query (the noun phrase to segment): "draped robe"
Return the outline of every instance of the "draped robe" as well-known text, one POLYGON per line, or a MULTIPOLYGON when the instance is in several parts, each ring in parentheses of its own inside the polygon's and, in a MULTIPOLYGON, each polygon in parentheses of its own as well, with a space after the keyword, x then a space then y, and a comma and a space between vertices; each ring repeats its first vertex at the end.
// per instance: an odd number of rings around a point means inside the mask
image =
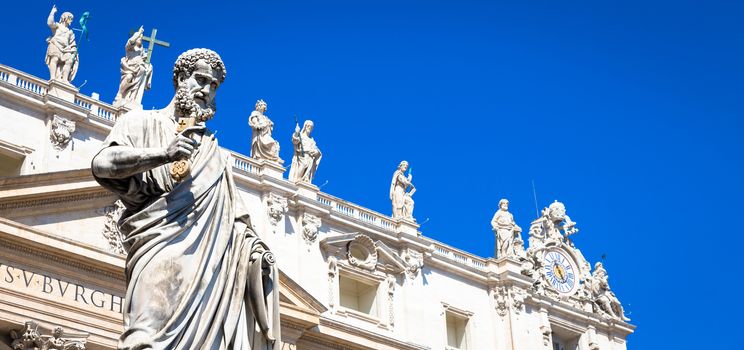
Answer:
POLYGON ((127 41, 125 48, 126 55, 121 59, 120 64, 121 77, 119 90, 113 104, 116 107, 133 103, 140 105, 143 97, 144 90, 149 89, 152 78, 152 65, 146 61, 146 56, 145 51, 141 44, 137 44, 134 36, 127 41))
POLYGON ((267 159, 273 161, 279 161, 279 144, 272 138, 273 123, 269 118, 259 111, 253 111, 249 119, 249 125, 252 129, 251 152, 251 157, 258 159, 267 159))
MULTIPOLYGON (((122 179, 95 178, 101 185, 118 194, 127 209, 119 222, 128 252, 126 267, 127 291, 124 306, 124 332, 120 337, 118 350, 151 349, 279 349, 278 275, 271 252, 252 230, 249 216, 240 202, 226 153, 219 148, 214 135, 207 132, 193 137, 201 143, 192 156, 191 175, 178 184, 169 175, 170 164, 166 164, 137 175, 122 179)), ((176 124, 174 119, 162 111, 131 111, 120 118, 102 147, 117 145, 139 148, 165 148, 175 136, 176 124)))
POLYGON ((404 209, 406 189, 411 183, 405 175, 402 170, 399 169, 394 172, 391 182, 390 191, 390 198, 392 202, 393 212, 392 216, 396 219, 406 217, 404 209))
POLYGON ((292 139, 294 146, 294 152, 289 175, 289 179, 296 182, 301 181, 311 183, 313 179, 322 155, 314 139, 310 136, 306 134, 303 127, 303 130, 300 134, 293 134, 292 139))

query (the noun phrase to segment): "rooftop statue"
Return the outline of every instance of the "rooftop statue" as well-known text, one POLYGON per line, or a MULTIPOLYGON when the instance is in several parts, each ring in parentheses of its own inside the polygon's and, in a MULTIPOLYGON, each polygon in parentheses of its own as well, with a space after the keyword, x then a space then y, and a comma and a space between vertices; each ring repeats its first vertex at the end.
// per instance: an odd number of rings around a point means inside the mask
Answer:
POLYGON ((499 200, 499 209, 494 215, 491 221, 492 228, 494 232, 496 244, 494 255, 496 258, 509 257, 519 257, 524 252, 523 243, 521 236, 521 228, 515 222, 513 216, 508 210, 509 201, 506 199, 499 200), (522 246, 517 248, 517 245, 522 246))
POLYGON ((258 100, 255 105, 255 109, 251 114, 249 118, 249 125, 252 129, 251 152, 251 157, 255 159, 264 159, 275 162, 281 163, 279 156, 279 143, 272 137, 273 127, 273 123, 265 114, 267 107, 267 103, 262 100, 258 100))
POLYGON ((317 146, 315 141, 311 134, 314 128, 314 123, 310 120, 306 120, 301 130, 298 123, 296 126, 295 131, 292 136, 292 142, 294 146, 294 152, 288 180, 295 182, 301 182, 312 183, 312 181, 322 158, 322 154, 317 146))
POLYGON ((70 26, 73 20, 73 15, 69 12, 64 12, 61 16, 58 23, 53 20, 57 10, 56 6, 53 6, 47 19, 47 23, 51 30, 52 36, 47 39, 46 63, 50 72, 50 80, 58 80, 69 84, 74 78, 77 72, 79 60, 77 53, 77 48, 74 34, 70 26))
POLYGON ((125 57, 122 58, 120 63, 121 75, 119 90, 115 98, 113 105, 116 107, 122 106, 141 107, 144 90, 149 90, 152 77, 152 65, 146 61, 147 53, 142 45, 144 28, 140 27, 127 41, 125 48, 125 57))
POLYGON ((578 232, 578 228, 575 227, 576 223, 572 221, 568 215, 566 215, 566 210, 564 204, 556 200, 548 207, 543 209, 541 217, 532 222, 530 229, 530 249, 552 244, 559 244, 564 241, 570 242, 568 237, 578 232))
POLYGON ((176 61, 173 73, 175 96, 167 107, 159 110, 132 110, 120 117, 92 163, 93 175, 99 184, 118 195, 125 208, 119 223, 128 255, 126 265, 127 291, 123 307, 124 331, 119 340, 118 349, 279 349, 280 343, 278 275, 273 254, 252 228, 250 217, 238 195, 227 153, 219 147, 214 135, 204 124, 215 115, 215 93, 226 77, 226 69, 219 55, 209 49, 192 49, 181 54, 176 61), (187 171, 177 177, 173 176, 171 162, 188 161, 187 171))
POLYGON ((405 175, 405 171, 407 171, 409 166, 408 162, 404 160, 399 165, 392 177, 390 189, 390 198, 392 202, 392 217, 395 219, 405 219, 414 220, 412 215, 413 209, 413 204, 412 196, 416 191, 415 187, 412 183, 412 174, 405 175))
POLYGON ((601 262, 597 262, 591 276, 585 282, 585 286, 590 292, 597 309, 595 311, 603 313, 609 317, 616 318, 626 321, 630 321, 630 319, 625 317, 623 307, 615 295, 610 289, 608 282, 608 275, 601 262))

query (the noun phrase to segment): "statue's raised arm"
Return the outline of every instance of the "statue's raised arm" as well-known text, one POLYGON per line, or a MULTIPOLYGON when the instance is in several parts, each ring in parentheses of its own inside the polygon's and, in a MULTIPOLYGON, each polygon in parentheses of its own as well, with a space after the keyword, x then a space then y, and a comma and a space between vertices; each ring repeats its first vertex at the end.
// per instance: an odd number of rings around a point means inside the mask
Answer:
POLYGON ((48 17, 47 22, 48 25, 52 31, 53 34, 56 29, 57 29, 57 24, 54 19, 55 15, 57 11, 56 5, 53 5, 48 17))

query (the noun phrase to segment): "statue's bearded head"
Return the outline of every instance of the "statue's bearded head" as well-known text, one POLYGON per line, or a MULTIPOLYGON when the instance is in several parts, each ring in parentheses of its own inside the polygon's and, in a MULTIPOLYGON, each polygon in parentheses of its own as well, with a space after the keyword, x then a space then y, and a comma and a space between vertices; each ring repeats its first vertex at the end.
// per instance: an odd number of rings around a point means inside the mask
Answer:
POLYGON ((506 199, 501 199, 499 202, 499 208, 504 211, 507 211, 508 209, 509 201, 506 199))
POLYGON ((191 49, 181 54, 175 63, 173 75, 173 82, 176 89, 175 102, 175 113, 181 117, 194 117, 199 123, 211 119, 216 111, 216 104, 215 97, 217 88, 223 83, 226 76, 226 69, 219 55, 210 49, 191 49))
POLYGON ((255 110, 263 114, 264 113, 266 112, 267 108, 267 104, 264 100, 260 99, 256 102, 255 106, 255 110))
POLYGON ((302 132, 308 135, 310 135, 314 127, 314 123, 310 120, 306 120, 303 125, 303 127, 302 132))

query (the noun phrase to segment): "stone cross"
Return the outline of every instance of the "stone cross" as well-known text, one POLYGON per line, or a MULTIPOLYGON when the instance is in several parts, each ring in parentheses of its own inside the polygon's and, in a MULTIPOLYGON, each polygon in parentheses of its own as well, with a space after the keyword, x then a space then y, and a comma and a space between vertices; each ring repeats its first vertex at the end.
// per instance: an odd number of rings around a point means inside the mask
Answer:
MULTIPOLYGON (((145 36, 141 37, 143 41, 147 41, 149 44, 147 50, 147 55, 146 62, 149 64, 151 61, 152 54, 156 44, 165 47, 169 47, 170 43, 156 39, 157 29, 153 28, 149 37, 145 36)), ((133 33, 131 31, 130 35, 133 33)))

